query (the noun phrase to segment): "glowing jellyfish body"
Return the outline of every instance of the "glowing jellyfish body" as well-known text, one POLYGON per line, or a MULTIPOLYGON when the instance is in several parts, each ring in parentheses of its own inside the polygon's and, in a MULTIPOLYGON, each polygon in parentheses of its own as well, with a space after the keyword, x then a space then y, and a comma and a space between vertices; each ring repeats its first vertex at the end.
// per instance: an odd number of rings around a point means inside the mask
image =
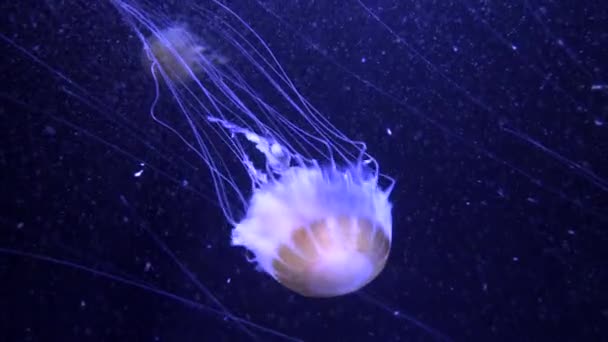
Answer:
POLYGON ((303 295, 324 297, 340 295, 356 291, 377 276, 384 267, 390 249, 391 233, 391 213, 386 194, 378 189, 371 181, 362 179, 357 169, 337 170, 325 170, 318 168, 301 168, 293 167, 284 172, 278 181, 267 184, 254 193, 245 219, 238 223, 232 232, 233 245, 242 245, 253 252, 260 267, 288 288, 303 295))
MULTIPOLYGON (((258 267, 288 288, 305 296, 328 297, 346 294, 358 290, 376 277, 384 267, 388 257, 392 235, 391 205, 388 198, 394 181, 384 191, 378 184, 380 176, 376 161, 366 153, 364 144, 350 140, 335 128, 299 94, 261 38, 245 23, 228 8, 217 2, 219 7, 233 16, 242 28, 238 29, 221 19, 216 25, 216 34, 231 46, 249 64, 295 115, 303 117, 311 130, 295 125, 287 114, 282 114, 264 99, 246 79, 221 56, 182 27, 159 29, 148 20, 143 20, 143 12, 127 3, 118 2, 120 8, 132 19, 136 19, 152 34, 146 35, 138 28, 153 75, 162 79, 179 105, 197 142, 191 146, 209 165, 220 204, 229 222, 233 225, 232 245, 245 247, 254 254, 258 267), (210 131, 218 133, 244 167, 251 180, 251 191, 246 195, 237 187, 231 170, 223 170, 226 164, 222 155, 214 157, 215 148, 208 142, 208 133, 201 129, 202 122, 210 127, 210 131), (245 212, 244 218, 236 218, 226 192, 235 191, 245 212), (263 167, 255 167, 253 154, 264 155, 263 167), (244 138, 258 150, 252 153, 240 142, 244 138), (252 43, 239 30, 245 30, 256 39, 252 43), (256 41, 261 47, 253 47, 256 41)), ((177 133, 175 128, 161 120, 153 113, 156 119, 177 133)))
POLYGON ((391 205, 388 199, 390 191, 383 191, 378 187, 376 178, 370 177, 366 166, 358 165, 342 169, 320 167, 314 164, 308 167, 290 166, 291 158, 286 158, 284 150, 277 142, 272 143, 254 133, 224 122, 226 127, 236 133, 242 133, 265 155, 271 173, 279 176, 268 179, 267 174, 255 169, 250 173, 256 176, 260 185, 254 189, 245 218, 235 225, 232 235, 232 244, 245 247, 253 253, 258 266, 288 288, 304 296, 319 297, 331 297, 354 292, 373 280, 383 270, 389 254, 392 235, 391 205))

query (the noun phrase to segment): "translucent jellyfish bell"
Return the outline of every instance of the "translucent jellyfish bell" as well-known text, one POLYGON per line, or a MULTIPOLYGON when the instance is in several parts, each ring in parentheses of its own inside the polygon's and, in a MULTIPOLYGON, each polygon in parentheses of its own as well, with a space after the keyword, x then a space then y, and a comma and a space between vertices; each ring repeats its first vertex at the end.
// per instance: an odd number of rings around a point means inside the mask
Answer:
POLYGON ((391 205, 388 200, 388 193, 381 190, 377 185, 377 179, 366 177, 361 165, 341 170, 334 168, 288 166, 290 158, 284 158, 285 149, 276 143, 270 144, 263 138, 239 128, 238 133, 245 133, 266 157, 276 177, 266 182, 267 176, 256 169, 251 172, 262 184, 254 190, 249 204, 246 217, 235 226, 232 235, 232 245, 245 247, 254 253, 256 261, 261 269, 292 290, 305 296, 328 297, 345 294, 358 290, 376 277, 384 267, 390 250, 392 228, 391 205))
POLYGON ((269 183, 254 193, 246 217, 232 231, 232 244, 243 246, 252 251, 261 268, 291 290, 307 296, 325 297, 341 295, 358 290, 377 276, 384 267, 389 253, 391 236, 390 206, 384 193, 369 188, 368 184, 351 179, 351 170, 331 175, 320 169, 291 168, 277 182, 269 183))
POLYGON ((187 30, 186 26, 181 25, 169 27, 163 30, 156 35, 153 35, 148 38, 148 45, 149 49, 145 50, 142 58, 144 66, 149 69, 152 61, 161 65, 167 76, 173 81, 187 80, 191 75, 191 73, 198 73, 202 71, 201 56, 204 56, 209 63, 227 63, 224 57, 213 52, 187 30))
POLYGON ((389 254, 392 235, 391 205, 388 198, 394 183, 389 177, 390 185, 384 190, 378 185, 380 176, 375 159, 368 155, 363 143, 351 140, 338 130, 299 93, 267 45, 256 32, 225 5, 213 1, 224 16, 218 16, 208 9, 199 9, 204 22, 213 22, 213 32, 233 53, 230 64, 183 26, 160 29, 139 9, 126 2, 117 2, 142 40, 146 57, 154 78, 164 82, 186 122, 194 141, 188 141, 178 128, 158 118, 153 105, 152 114, 155 119, 180 136, 209 166, 219 202, 228 221, 233 225, 232 245, 244 247, 253 253, 258 267, 288 288, 305 296, 328 297, 346 294, 358 290, 376 277, 383 270, 389 254), (238 159, 250 179, 251 188, 242 189, 227 156, 214 144, 212 134, 219 138, 238 159), (240 205, 245 213, 244 217, 237 217, 234 207, 240 205), (231 192, 236 193, 237 203, 227 194, 231 192), (239 71, 239 66, 245 66, 247 73, 239 71), (240 62, 232 64, 233 56, 240 62))

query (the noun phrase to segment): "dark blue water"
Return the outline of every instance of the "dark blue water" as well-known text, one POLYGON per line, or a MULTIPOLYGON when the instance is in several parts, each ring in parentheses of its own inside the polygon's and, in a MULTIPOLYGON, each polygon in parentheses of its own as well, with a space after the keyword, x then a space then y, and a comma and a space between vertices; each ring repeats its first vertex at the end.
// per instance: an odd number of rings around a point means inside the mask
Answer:
MULTIPOLYGON (((0 4, 0 153, 1 179, 0 233, 0 341, 281 341, 287 338, 225 318, 197 281, 236 316, 293 338, 309 341, 608 341, 608 81, 608 6, 597 2, 581 3, 539 0, 498 3, 486 1, 227 1, 225 2, 262 35, 302 93, 348 136, 366 141, 384 172, 398 179, 392 196, 394 223, 392 251, 385 271, 361 293, 333 299, 308 299, 293 294, 247 262, 244 250, 229 247, 230 227, 220 213, 205 164, 176 137, 151 120, 148 112, 154 95, 153 81, 141 65, 141 43, 109 2, 21 2, 0 4)), ((165 16, 169 22, 189 22, 182 2, 152 2, 156 17, 165 16)))

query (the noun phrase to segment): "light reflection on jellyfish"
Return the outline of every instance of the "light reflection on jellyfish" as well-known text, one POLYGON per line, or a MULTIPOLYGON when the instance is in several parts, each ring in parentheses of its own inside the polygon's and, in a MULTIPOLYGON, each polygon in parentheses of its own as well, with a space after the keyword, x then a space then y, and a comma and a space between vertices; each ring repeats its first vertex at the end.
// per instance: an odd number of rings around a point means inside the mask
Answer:
POLYGON ((144 61, 157 85, 157 102, 166 88, 179 108, 172 115, 178 116, 187 122, 193 142, 162 116, 153 104, 151 114, 160 123, 181 137, 209 167, 219 202, 225 216, 232 227, 232 245, 245 247, 254 255, 253 260, 259 268, 290 289, 305 296, 320 297, 338 296, 356 291, 374 279, 383 269, 389 254, 392 235, 391 204, 388 197, 395 183, 391 178, 380 174, 377 161, 368 154, 364 143, 351 140, 336 128, 300 94, 262 38, 225 5, 215 3, 233 18, 233 24, 200 8, 197 13, 213 27, 214 39, 223 42, 230 51, 230 62, 201 36, 188 29, 186 25, 163 27, 136 4, 116 1, 117 5, 144 45, 144 61), (242 189, 226 159, 216 144, 218 138, 225 143, 249 176, 250 188, 242 189), (239 62, 248 64, 255 76, 239 72, 239 62), (386 179, 386 189, 378 183, 386 179), (241 217, 239 209, 244 209, 245 215, 241 217))

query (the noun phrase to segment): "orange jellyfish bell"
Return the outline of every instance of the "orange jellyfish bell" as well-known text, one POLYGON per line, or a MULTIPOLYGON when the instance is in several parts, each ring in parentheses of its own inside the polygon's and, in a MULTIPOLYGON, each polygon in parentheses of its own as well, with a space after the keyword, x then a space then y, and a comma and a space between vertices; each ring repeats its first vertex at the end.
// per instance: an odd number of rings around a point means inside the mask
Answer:
POLYGON ((312 297, 329 297, 342 295, 356 291, 374 279, 383 270, 389 254, 391 242, 391 205, 388 200, 388 191, 384 192, 376 185, 376 179, 365 179, 357 167, 344 170, 294 167, 288 170, 277 180, 266 184, 254 193, 245 219, 233 229, 232 244, 243 246, 252 251, 260 268, 288 288, 302 295, 312 297))

